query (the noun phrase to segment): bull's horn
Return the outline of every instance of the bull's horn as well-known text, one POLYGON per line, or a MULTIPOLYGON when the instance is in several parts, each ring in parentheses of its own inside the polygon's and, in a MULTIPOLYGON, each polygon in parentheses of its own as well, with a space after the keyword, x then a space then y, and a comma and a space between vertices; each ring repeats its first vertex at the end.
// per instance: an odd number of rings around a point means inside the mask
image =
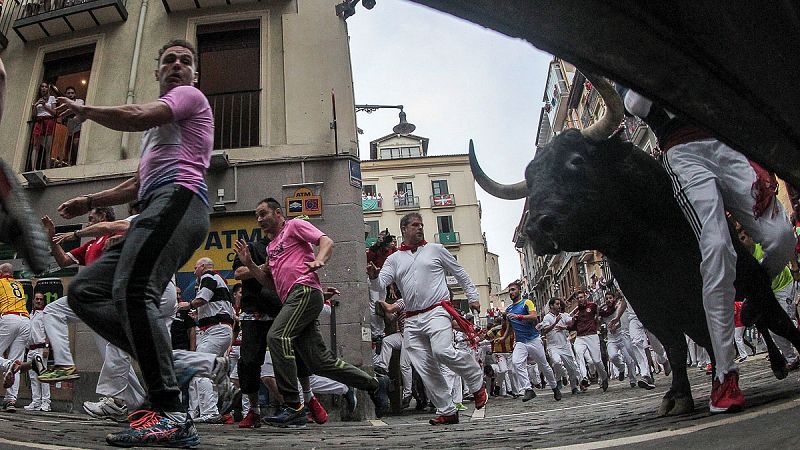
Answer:
POLYGON ((595 141, 604 141, 616 131, 623 119, 624 115, 624 106, 620 97, 607 79, 589 74, 584 74, 587 79, 592 83, 594 89, 598 89, 599 93, 605 102, 606 110, 603 116, 595 123, 581 131, 582 135, 588 140, 595 141))
POLYGON ((515 200, 525 198, 528 192, 526 182, 522 181, 511 185, 504 185, 496 182, 488 177, 481 168, 477 161, 475 154, 473 140, 469 141, 469 158, 471 170, 477 182, 486 192, 495 197, 508 200, 515 200))

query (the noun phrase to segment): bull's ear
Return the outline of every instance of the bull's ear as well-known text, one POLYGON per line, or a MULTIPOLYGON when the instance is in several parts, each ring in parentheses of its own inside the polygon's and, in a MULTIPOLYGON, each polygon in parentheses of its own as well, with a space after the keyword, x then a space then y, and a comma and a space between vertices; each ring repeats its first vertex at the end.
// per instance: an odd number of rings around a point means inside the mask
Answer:
MULTIPOLYGON (((621 134, 621 129, 618 129, 608 138, 602 142, 590 146, 590 153, 597 152, 601 152, 603 158, 612 161, 618 161, 624 159, 630 152, 632 145, 630 142, 624 141, 621 134)), ((597 156, 593 154, 592 156, 597 156)))

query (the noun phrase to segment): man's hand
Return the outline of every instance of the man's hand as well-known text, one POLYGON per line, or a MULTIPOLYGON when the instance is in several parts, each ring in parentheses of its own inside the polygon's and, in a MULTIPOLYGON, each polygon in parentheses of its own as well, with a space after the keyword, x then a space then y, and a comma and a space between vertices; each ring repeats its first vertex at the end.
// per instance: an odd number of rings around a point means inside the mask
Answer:
POLYGON ((74 237, 74 232, 70 232, 66 233, 57 233, 53 235, 51 239, 54 244, 61 244, 63 241, 71 239, 74 237))
POLYGON ((76 116, 75 118, 81 123, 86 120, 85 116, 83 112, 85 106, 75 102, 66 97, 58 97, 57 100, 59 107, 69 111, 76 116))
POLYGON ((327 287, 323 292, 324 300, 329 300, 336 295, 340 295, 340 291, 338 289, 331 287, 327 287))
POLYGON ((191 309, 191 305, 190 302, 182 301, 180 302, 178 302, 177 307, 179 310, 189 310, 191 309))
POLYGON ((248 266, 253 262, 249 250, 246 240, 240 239, 234 243, 234 249, 236 253, 243 265, 248 266))
POLYGON ((366 273, 367 272, 369 278, 372 279, 376 279, 380 270, 377 266, 373 265, 375 264, 371 262, 367 265, 366 273))
POLYGON ((480 302, 478 301, 474 301, 469 303, 470 307, 471 310, 477 313, 480 313, 480 302))
POLYGON ((309 262, 305 262, 303 263, 307 266, 307 270, 306 273, 311 273, 316 271, 325 266, 325 263, 319 260, 315 259, 314 261, 309 262))
POLYGON ((90 198, 85 196, 79 196, 62 203, 58 208, 58 212, 62 218, 69 219, 87 214, 89 212, 90 198))
POLYGON ((620 329, 620 320, 619 318, 615 318, 610 321, 608 325, 608 330, 613 333, 620 329))
POLYGON ((47 232, 49 237, 52 239, 55 235, 55 226, 52 220, 49 216, 46 215, 41 218, 42 224, 47 232))

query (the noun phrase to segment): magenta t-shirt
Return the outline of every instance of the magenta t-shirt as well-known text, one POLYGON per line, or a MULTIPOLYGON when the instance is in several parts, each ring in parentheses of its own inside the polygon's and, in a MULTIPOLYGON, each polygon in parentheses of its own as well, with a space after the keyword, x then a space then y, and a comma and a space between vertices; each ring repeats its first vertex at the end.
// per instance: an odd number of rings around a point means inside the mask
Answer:
POLYGON ((269 265, 277 290, 282 302, 285 302, 292 287, 296 284, 301 284, 312 288, 321 289, 317 272, 306 273, 309 268, 303 263, 314 261, 315 257, 312 245, 317 245, 321 237, 325 234, 308 222, 301 219, 287 220, 282 230, 267 246, 267 253, 269 265))
POLYGON ((211 108, 204 94, 194 86, 177 86, 158 99, 171 108, 173 118, 172 122, 146 130, 143 135, 141 145, 141 157, 139 167, 140 186, 138 194, 140 200, 144 199, 153 191, 163 186, 174 183, 186 187, 198 195, 208 205, 207 188, 205 180, 205 172, 209 165, 214 136, 214 123, 211 108))

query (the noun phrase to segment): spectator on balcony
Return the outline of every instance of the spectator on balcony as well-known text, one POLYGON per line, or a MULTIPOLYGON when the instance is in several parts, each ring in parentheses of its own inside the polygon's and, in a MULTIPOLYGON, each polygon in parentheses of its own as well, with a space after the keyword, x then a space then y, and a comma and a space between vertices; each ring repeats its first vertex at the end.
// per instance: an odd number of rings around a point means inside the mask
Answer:
POLYGON ((32 105, 32 110, 34 122, 33 130, 31 136, 31 159, 32 169, 38 169, 43 167, 45 151, 50 146, 55 125, 56 109, 56 98, 50 94, 50 84, 43 81, 40 85, 37 99, 32 105))
MULTIPOLYGON (((68 135, 66 160, 70 165, 74 165, 76 155, 80 137, 81 126, 82 122, 77 119, 76 115, 69 110, 65 105, 61 105, 56 110, 63 124, 67 126, 68 135)), ((83 99, 76 98, 76 89, 72 86, 68 86, 65 90, 66 97, 79 105, 84 105, 85 103, 83 99)))

